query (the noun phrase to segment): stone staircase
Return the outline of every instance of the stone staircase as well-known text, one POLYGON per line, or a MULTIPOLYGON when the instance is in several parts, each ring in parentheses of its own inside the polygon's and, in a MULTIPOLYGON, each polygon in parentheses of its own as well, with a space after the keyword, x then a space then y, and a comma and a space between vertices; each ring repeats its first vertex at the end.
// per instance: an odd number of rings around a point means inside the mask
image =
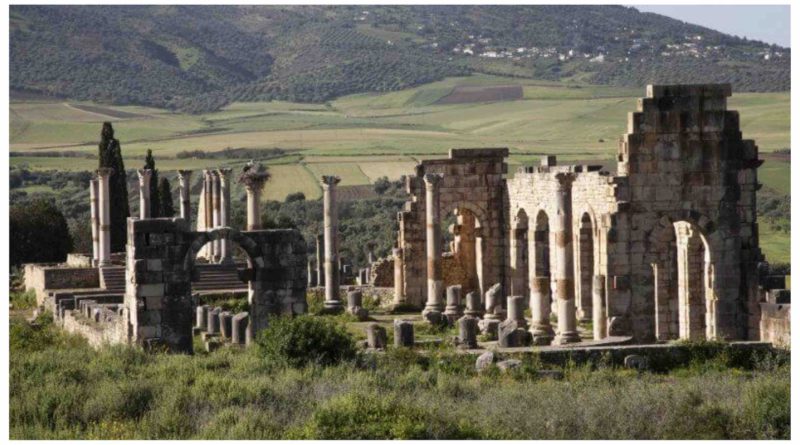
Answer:
MULTIPOLYGON (((239 279, 237 267, 242 268, 247 266, 243 264, 236 265, 204 264, 195 265, 199 275, 199 280, 192 283, 192 291, 201 293, 224 292, 238 292, 247 290, 247 284, 239 279)), ((116 266, 100 268, 100 285, 104 294, 124 294, 125 290, 125 267, 116 266)))
POLYGON ((100 268, 100 285, 104 290, 105 293, 116 293, 125 294, 125 266, 113 266, 109 267, 100 268))
POLYGON ((247 291, 247 284, 239 279, 237 268, 246 268, 246 264, 232 264, 228 265, 214 264, 199 264, 195 266, 199 276, 199 281, 192 281, 192 291, 195 292, 205 293, 227 291, 247 291))

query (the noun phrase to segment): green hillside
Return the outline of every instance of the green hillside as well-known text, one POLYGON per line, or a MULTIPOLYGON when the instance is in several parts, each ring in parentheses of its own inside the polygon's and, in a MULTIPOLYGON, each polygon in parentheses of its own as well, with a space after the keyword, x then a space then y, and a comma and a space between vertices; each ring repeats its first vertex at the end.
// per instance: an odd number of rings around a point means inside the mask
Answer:
POLYGON ((10 8, 10 84, 16 97, 45 96, 120 105, 136 104, 199 113, 218 110, 229 103, 275 100, 320 104, 352 93, 397 91, 451 77, 482 73, 529 79, 642 88, 646 83, 732 82, 737 91, 787 91, 790 84, 790 50, 746 40, 623 6, 17 6, 10 8))

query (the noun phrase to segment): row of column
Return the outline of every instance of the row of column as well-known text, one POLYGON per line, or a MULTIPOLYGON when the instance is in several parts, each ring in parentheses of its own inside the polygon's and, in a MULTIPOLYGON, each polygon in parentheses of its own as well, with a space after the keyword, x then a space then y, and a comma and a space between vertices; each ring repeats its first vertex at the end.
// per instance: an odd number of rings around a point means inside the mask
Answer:
MULTIPOLYGON (((198 216, 198 225, 207 230, 230 226, 230 210, 231 168, 222 168, 218 169, 203 169, 203 188, 201 193, 202 207, 203 211, 198 216)), ((218 239, 210 242, 203 250, 202 254, 211 261, 222 263, 232 263, 232 247, 227 239, 218 239)), ((181 201, 185 198, 182 194, 181 201)), ((186 197, 188 201, 188 192, 186 197)))

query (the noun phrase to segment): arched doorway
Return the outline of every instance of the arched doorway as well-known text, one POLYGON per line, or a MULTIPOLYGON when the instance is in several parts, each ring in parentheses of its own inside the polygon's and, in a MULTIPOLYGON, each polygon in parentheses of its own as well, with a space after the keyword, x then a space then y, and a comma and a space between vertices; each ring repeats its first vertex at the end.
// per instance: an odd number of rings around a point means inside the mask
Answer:
POLYGON ((510 236, 510 259, 511 279, 510 281, 511 287, 509 295, 515 295, 524 296, 529 295, 528 264, 529 258, 528 235, 528 217, 524 209, 520 209, 512 220, 512 224, 510 236))
POLYGON ((674 222, 676 241, 678 318, 678 329, 680 338, 693 340, 710 338, 709 332, 713 332, 712 323, 708 316, 710 312, 708 308, 711 292, 711 258, 709 246, 705 237, 697 227, 686 221, 674 222))
POLYGON ((585 322, 592 320, 592 291, 593 277, 595 273, 595 264, 594 233, 592 220, 588 212, 584 212, 581 217, 576 235, 576 245, 575 262, 576 278, 575 282, 576 300, 577 305, 576 314, 578 321, 585 322))
POLYGON ((451 261, 451 267, 444 267, 445 281, 446 285, 462 285, 462 296, 469 292, 478 291, 482 296, 484 291, 483 274, 484 243, 483 242, 481 221, 473 210, 465 207, 457 206, 449 213, 455 217, 448 230, 451 234, 444 239, 452 238, 452 242, 446 244, 449 248, 449 255, 445 255, 445 261, 451 261))
POLYGON ((537 213, 534 224, 529 224, 529 232, 528 236, 529 246, 529 262, 528 260, 530 304, 532 316, 532 330, 534 344, 541 345, 549 345, 555 336, 550 320, 552 299, 550 269, 550 237, 549 218, 543 209, 537 213))

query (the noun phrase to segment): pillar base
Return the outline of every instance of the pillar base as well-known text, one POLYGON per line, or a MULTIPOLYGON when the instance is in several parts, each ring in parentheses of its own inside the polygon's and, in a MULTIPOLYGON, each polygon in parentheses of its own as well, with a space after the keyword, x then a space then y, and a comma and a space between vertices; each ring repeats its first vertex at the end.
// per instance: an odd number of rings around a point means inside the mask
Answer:
POLYGON ((581 342, 581 338, 577 331, 567 331, 569 332, 560 333, 554 338, 553 343, 555 345, 563 345, 565 344, 581 342))
POLYGON ((543 346, 550 345, 553 341, 555 335, 554 331, 550 325, 535 325, 530 329, 533 339, 533 344, 539 346, 543 346))
POLYGON ((326 300, 324 303, 324 307, 323 312, 327 314, 336 314, 340 313, 344 311, 344 306, 341 300, 326 300))
POLYGON ((426 320, 431 323, 437 323, 441 320, 443 315, 441 306, 434 305, 430 305, 425 307, 425 308, 422 312, 422 317, 426 320))

